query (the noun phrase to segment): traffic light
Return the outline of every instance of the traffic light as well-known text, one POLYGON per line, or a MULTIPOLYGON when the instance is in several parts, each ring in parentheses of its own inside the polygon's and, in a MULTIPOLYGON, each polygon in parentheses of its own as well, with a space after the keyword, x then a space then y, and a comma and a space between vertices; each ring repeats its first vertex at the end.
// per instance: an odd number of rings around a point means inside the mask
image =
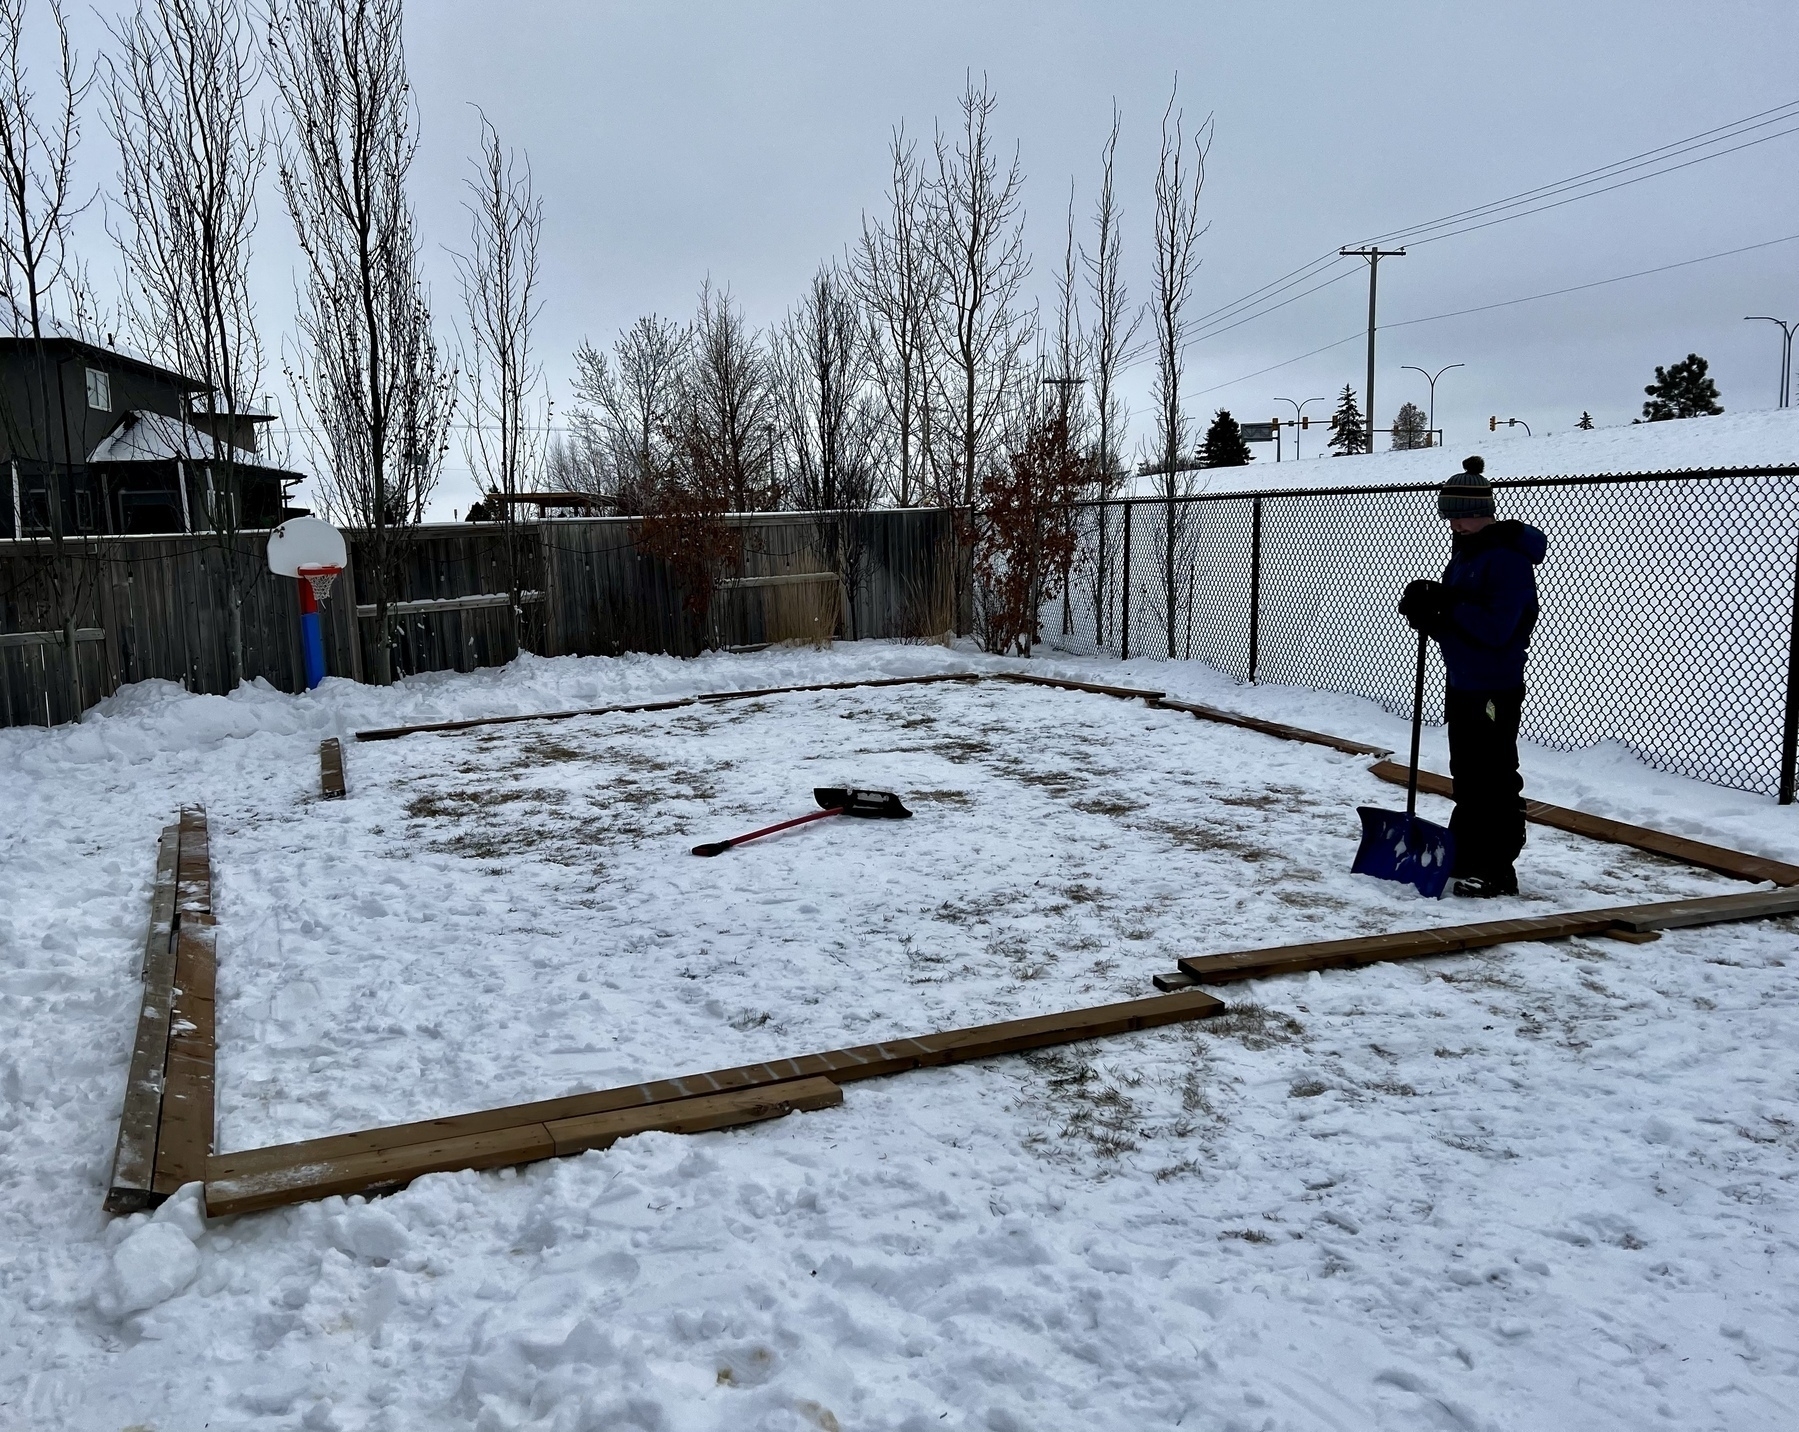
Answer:
POLYGON ((1309 416, 1302 416, 1300 419, 1300 426, 1302 430, 1309 430, 1310 421, 1309 416))
POLYGON ((1496 431, 1497 424, 1497 420, 1496 416, 1490 416, 1489 421, 1489 431, 1496 431))

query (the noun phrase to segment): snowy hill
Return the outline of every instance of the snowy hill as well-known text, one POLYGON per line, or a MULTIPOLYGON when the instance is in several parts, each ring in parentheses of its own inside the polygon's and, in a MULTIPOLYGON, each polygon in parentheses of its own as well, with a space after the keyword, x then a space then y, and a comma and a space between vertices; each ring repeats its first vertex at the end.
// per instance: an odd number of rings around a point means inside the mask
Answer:
POLYGON ((1462 457, 1474 452, 1485 456, 1487 476, 1495 479, 1761 466, 1799 466, 1799 409, 1753 411, 1705 418, 1560 432, 1539 437, 1480 432, 1476 441, 1456 443, 1444 449, 1378 453, 1362 456, 1274 463, 1269 445, 1258 445, 1256 462, 1249 469, 1215 474, 1207 490, 1226 491, 1296 487, 1438 483, 1459 470, 1462 457))

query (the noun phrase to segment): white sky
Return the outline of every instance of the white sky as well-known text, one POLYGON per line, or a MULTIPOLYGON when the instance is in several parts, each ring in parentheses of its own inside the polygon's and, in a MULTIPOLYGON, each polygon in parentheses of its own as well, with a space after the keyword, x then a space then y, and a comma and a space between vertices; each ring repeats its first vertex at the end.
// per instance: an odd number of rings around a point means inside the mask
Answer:
MULTIPOLYGON (((1509 3, 1501 6, 1169 3, 607 4, 565 0, 414 0, 406 37, 423 138, 413 186, 436 304, 447 327, 460 309, 449 253, 467 233, 461 190, 481 105, 507 142, 528 152, 547 211, 541 353, 558 411, 568 407, 572 348, 583 336, 605 343, 641 312, 687 316, 702 278, 729 285, 758 326, 777 321, 822 257, 840 252, 883 196, 889 130, 902 119, 919 135, 952 118, 965 71, 986 72, 1000 100, 998 130, 1022 149, 1035 288, 1046 296, 1071 179, 1084 225, 1113 97, 1125 113, 1119 167, 1132 295, 1148 297, 1147 233, 1158 119, 1176 69, 1189 116, 1216 115, 1196 311, 1219 308, 1330 248, 1544 184, 1799 98, 1799 6, 1786 3, 1509 3)), ((1799 318, 1799 241, 1569 296, 1393 331, 1380 341, 1376 404, 1383 425, 1406 398, 1425 403, 1425 382, 1400 366, 1466 363, 1438 385, 1437 419, 1457 453, 1508 440, 1485 430, 1490 412, 1564 430, 1587 408, 1601 425, 1630 421, 1653 369, 1695 350, 1709 357, 1727 411, 1775 405, 1779 332, 1745 313, 1799 318)), ((1799 233, 1799 133, 1597 198, 1420 249, 1381 266, 1382 325, 1609 277, 1799 233)), ((1362 340, 1254 378, 1244 376, 1362 329, 1368 293, 1360 275, 1195 347, 1186 387, 1202 420, 1220 405, 1249 420, 1274 416, 1277 397, 1333 397, 1346 381, 1363 388, 1362 340)), ((293 253, 286 217, 271 191, 258 240, 260 315, 273 351, 292 327, 293 253)), ((96 112, 83 155, 86 182, 103 186, 116 163, 96 112)), ((439 489, 445 515, 476 495, 459 453, 439 489)), ((97 267, 111 267, 97 218, 87 234, 97 267)), ((91 54, 99 21, 76 16, 91 54)), ((291 412, 277 365, 267 385, 291 412)))

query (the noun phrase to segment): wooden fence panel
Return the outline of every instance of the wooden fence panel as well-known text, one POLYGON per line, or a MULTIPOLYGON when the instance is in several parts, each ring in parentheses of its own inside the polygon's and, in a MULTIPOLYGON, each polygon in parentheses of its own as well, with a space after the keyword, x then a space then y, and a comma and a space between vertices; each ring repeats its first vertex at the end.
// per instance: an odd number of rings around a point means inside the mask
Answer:
MULTIPOLYGON (((693 656, 710 644, 753 645, 780 635, 776 613, 790 587, 756 586, 755 578, 843 572, 850 591, 838 632, 861 637, 929 637, 954 626, 955 572, 967 555, 957 544, 952 513, 934 509, 879 510, 852 514, 757 513, 735 519, 744 535, 739 587, 721 589, 703 622, 684 609, 685 593, 665 563, 636 550, 633 519, 555 519, 518 525, 508 529, 488 524, 436 525, 407 530, 390 560, 390 601, 425 602, 507 592, 513 563, 527 600, 520 635, 525 648, 553 655, 615 655, 631 650, 693 656)), ((291 692, 304 688, 296 584, 267 572, 265 531, 71 539, 59 555, 46 541, 0 541, 0 636, 47 630, 56 609, 51 578, 59 580, 78 627, 103 631, 104 639, 77 643, 79 699, 59 642, 0 646, 0 726, 70 721, 124 684, 160 677, 197 692, 228 693, 239 679, 232 656, 233 587, 242 646, 242 676, 291 692)), ((503 665, 517 655, 511 611, 504 605, 391 613, 387 637, 395 674, 503 665)), ((356 607, 372 605, 376 580, 366 534, 351 532, 349 566, 323 609, 327 674, 361 680, 373 672, 383 634, 356 607)))

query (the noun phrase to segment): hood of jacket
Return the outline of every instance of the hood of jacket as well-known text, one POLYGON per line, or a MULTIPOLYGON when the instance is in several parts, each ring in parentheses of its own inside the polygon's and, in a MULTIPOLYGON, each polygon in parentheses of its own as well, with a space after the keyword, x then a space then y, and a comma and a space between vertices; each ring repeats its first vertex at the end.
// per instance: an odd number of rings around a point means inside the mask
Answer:
POLYGON ((1507 548, 1517 551, 1534 565, 1543 562, 1547 549, 1547 535, 1533 526, 1516 520, 1507 520, 1493 523, 1473 534, 1457 534, 1453 540, 1453 555, 1458 558, 1471 558, 1492 550, 1507 548))

